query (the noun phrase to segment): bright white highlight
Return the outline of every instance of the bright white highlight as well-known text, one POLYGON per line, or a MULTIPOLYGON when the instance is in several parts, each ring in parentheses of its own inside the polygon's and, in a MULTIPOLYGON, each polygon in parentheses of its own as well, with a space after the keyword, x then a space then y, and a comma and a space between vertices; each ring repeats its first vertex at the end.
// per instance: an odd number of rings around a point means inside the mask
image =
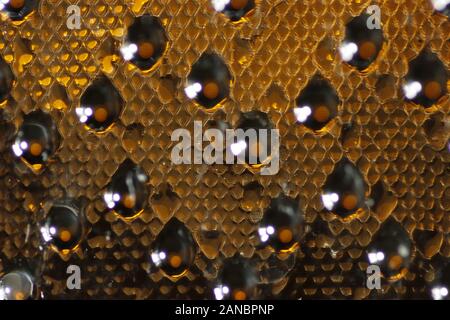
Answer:
POLYGON ((225 295, 229 294, 230 291, 228 287, 226 286, 217 286, 219 287, 214 288, 214 293, 216 300, 221 300, 223 299, 225 295))
POLYGON ((109 209, 113 209, 118 201, 120 201, 120 195, 116 193, 106 192, 105 193, 103 198, 109 209))
POLYGON ((231 144, 230 148, 232 153, 235 155, 238 155, 242 153, 247 147, 247 145, 245 141, 238 141, 238 142, 231 144))
POLYGON ((260 238, 262 242, 266 242, 269 238, 270 235, 274 234, 275 230, 273 226, 269 226, 264 228, 259 228, 258 231, 260 238))
POLYGON ((344 43, 339 47, 339 51, 341 56, 343 60, 347 62, 353 59, 353 57, 358 51, 358 47, 355 43, 351 42, 349 43, 344 43))
POLYGON ((138 50, 138 48, 136 44, 126 44, 120 48, 120 51, 124 59, 124 60, 128 61, 132 59, 134 56, 134 55, 138 50))
POLYGON ((374 264, 380 262, 384 260, 385 256, 383 252, 377 252, 375 253, 369 253, 368 256, 370 263, 374 264))
POLYGON ((403 90, 406 98, 412 100, 410 99, 414 99, 422 90, 422 86, 420 82, 414 81, 409 83, 408 83, 403 86, 403 90))
POLYGON ((88 119, 93 114, 93 110, 89 107, 77 107, 75 111, 79 118, 80 122, 85 123, 88 119))
POLYGON ((331 210, 332 210, 336 202, 337 203, 339 200, 339 195, 336 193, 333 193, 329 194, 323 194, 322 197, 322 201, 326 209, 331 210))
POLYGON ((310 107, 308 106, 302 106, 304 107, 300 107, 294 108, 294 113, 298 122, 302 123, 305 122, 312 113, 312 111, 310 107))
POLYGON ((188 86, 184 89, 185 93, 188 98, 193 99, 196 97, 197 97, 198 93, 202 91, 202 85, 199 83, 195 83, 193 84, 188 86))
POLYGON ((443 11, 446 7, 446 6, 450 4, 450 0, 431 0, 433 6, 435 10, 439 11, 443 11))
POLYGON ((224 10, 226 6, 230 3, 230 0, 211 0, 211 2, 215 10, 220 12, 224 10))
POLYGON ((445 287, 434 287, 431 292, 432 292, 432 296, 434 300, 441 300, 446 297, 447 297, 448 293, 448 289, 445 287))
POLYGON ((162 261, 166 259, 167 257, 166 253, 164 252, 154 252, 152 253, 151 254, 151 258, 154 264, 157 266, 161 265, 162 261))

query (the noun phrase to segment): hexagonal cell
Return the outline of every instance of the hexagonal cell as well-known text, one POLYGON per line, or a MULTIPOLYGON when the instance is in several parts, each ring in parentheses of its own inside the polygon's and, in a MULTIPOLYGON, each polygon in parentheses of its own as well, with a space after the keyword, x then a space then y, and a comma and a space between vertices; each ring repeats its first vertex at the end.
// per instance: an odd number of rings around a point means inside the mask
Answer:
POLYGON ((293 111, 298 122, 303 124, 310 129, 315 131, 319 131, 327 125, 338 113, 338 106, 340 102, 336 92, 331 86, 328 81, 316 76, 308 84, 300 93, 300 94, 296 100, 296 106, 293 111))
POLYGON ((336 165, 334 170, 327 178, 323 187, 322 200, 324 207, 331 212, 346 220, 356 217, 356 215, 364 205, 366 188, 363 177, 356 166, 355 166, 348 160, 345 158, 336 165))
POLYGON ((346 25, 346 30, 345 37, 339 48, 340 53, 343 60, 360 71, 365 71, 377 58, 382 48, 384 39, 382 30, 377 28, 369 29, 369 21, 374 18, 367 14, 363 14, 354 18, 346 25))
POLYGON ((16 21, 20 21, 25 19, 29 15, 36 9, 39 2, 38 0, 6 0, 6 4, 4 0, 0 5, 0 11, 7 14, 11 20, 16 21))
POLYGON ((110 209, 121 218, 125 220, 133 220, 139 216, 147 205, 149 192, 147 187, 147 183, 149 179, 146 173, 139 166, 135 165, 132 161, 127 159, 120 166, 112 178, 103 196, 105 202, 108 208, 110 209))
POLYGON ((448 71, 446 69, 444 65, 435 54, 425 49, 420 55, 409 63, 409 70, 404 81, 403 89, 406 100, 425 107, 429 107, 438 102, 447 92, 448 71))
POLYGON ((137 18, 128 28, 127 34, 121 49, 122 56, 125 60, 130 61, 143 71, 148 72, 154 69, 159 63, 168 46, 168 39, 164 28, 158 18, 148 15, 144 15, 137 18))
POLYGON ((92 129, 99 133, 105 132, 107 130, 117 121, 122 111, 124 101, 109 79, 105 78, 99 78, 92 83, 85 91, 81 97, 80 102, 80 106, 76 108, 76 113, 79 118, 80 122, 84 123, 87 129, 92 129))
POLYGON ((75 250, 79 245, 83 236, 83 220, 82 222, 83 213, 78 205, 72 200, 62 200, 53 204, 46 216, 45 220, 40 229, 43 240, 47 244, 54 250, 63 254, 66 254, 75 250))
POLYGON ((50 115, 47 114, 39 110, 24 116, 23 121, 16 135, 12 148, 14 154, 18 157, 28 166, 36 171, 40 170, 43 166, 56 151, 59 147, 60 143, 60 135, 50 115))
POLYGON ((193 99, 200 105, 207 109, 211 109, 221 104, 229 95, 232 78, 229 70, 227 66, 223 61, 221 57, 216 54, 204 53, 197 62, 195 62, 188 77, 187 85, 184 90, 188 98, 193 99))
POLYGON ((0 103, 1 103, 9 97, 14 81, 14 76, 10 66, 4 61, 2 57, 0 57, 0 103))
POLYGON ((228 17, 232 22, 240 22, 244 20, 253 14, 256 7, 255 0, 211 0, 211 4, 215 10, 222 13, 228 17))
POLYGON ((166 224, 153 243, 151 249, 150 257, 153 263, 167 275, 175 278, 183 276, 193 264, 196 253, 195 243, 191 233, 182 222, 174 218, 166 224))
POLYGON ((272 147, 277 147, 272 145, 272 130, 274 127, 267 114, 259 111, 251 111, 246 113, 242 113, 238 125, 237 124, 236 140, 231 147, 231 152, 239 158, 237 159, 242 159, 253 168, 257 169, 269 163, 274 155, 272 153, 272 147))

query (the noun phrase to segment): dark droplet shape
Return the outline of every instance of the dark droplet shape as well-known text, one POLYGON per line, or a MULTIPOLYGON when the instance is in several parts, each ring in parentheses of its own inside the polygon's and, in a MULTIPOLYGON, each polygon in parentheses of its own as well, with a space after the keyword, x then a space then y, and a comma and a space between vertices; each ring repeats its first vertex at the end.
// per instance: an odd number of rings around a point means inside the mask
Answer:
POLYGON ((82 212, 80 208, 71 201, 63 201, 60 203, 56 203, 51 207, 41 228, 41 233, 44 240, 46 242, 55 250, 63 253, 67 253, 77 248, 82 238, 83 234, 82 212))
POLYGON ((409 265, 411 256, 412 244, 409 236, 401 224, 392 219, 390 219, 383 224, 373 238, 367 249, 367 257, 369 264, 375 265, 379 266, 383 275, 390 280, 395 280, 400 277, 401 277, 404 271, 409 265))
POLYGON ((36 111, 24 116, 23 121, 16 135, 14 143, 12 147, 13 151, 16 156, 20 157, 23 162, 35 170, 40 170, 45 162, 55 153, 59 146, 60 140, 60 136, 52 119, 51 116, 41 111, 36 111))
POLYGON ((406 75, 404 87, 404 91, 406 100, 425 107, 429 107, 438 102, 440 98, 444 96, 447 92, 448 73, 444 65, 435 54, 428 51, 424 51, 416 58, 410 62, 408 74, 406 75), (420 88, 415 88, 419 85, 420 83, 420 88))
MULTIPOLYGON (((237 135, 236 142, 245 142, 246 146, 241 152, 244 156, 245 162, 252 167, 257 168, 267 163, 271 159, 272 139, 272 130, 274 127, 267 114, 259 111, 251 111, 246 113, 242 113, 237 128, 243 130, 243 134, 240 138, 238 130, 237 135), (250 139, 251 135, 257 138, 250 139), (262 132, 258 131, 262 129, 262 132)), ((241 154, 237 155, 241 157, 241 154)))
POLYGON ((357 168, 348 159, 342 159, 336 166, 333 172, 328 177, 323 188, 322 197, 322 201, 326 209, 344 219, 350 217, 363 207, 365 199, 365 184, 362 176, 357 168))
POLYGON ((302 123, 307 127, 315 131, 319 131, 334 118, 338 115, 338 106, 340 102, 336 92, 327 81, 319 77, 315 77, 301 92, 296 101, 296 106, 293 110, 298 122, 302 123))
POLYGON ((303 220, 303 215, 300 210, 298 200, 293 199, 283 195, 271 200, 270 206, 265 211, 258 230, 261 242, 270 246, 278 252, 289 252, 295 249, 298 245, 301 235, 301 224, 303 220))
POLYGON ((165 31, 158 18, 148 15, 144 15, 140 17, 137 17, 133 23, 129 26, 122 52, 126 60, 129 60, 139 68, 144 71, 150 70, 159 62, 167 47, 167 37, 165 31), (131 48, 134 49, 128 53, 131 48))
POLYGON ((206 53, 202 55, 198 61, 192 66, 192 69, 188 77, 188 82, 185 91, 187 96, 192 99, 205 108, 210 109, 216 106, 229 96, 231 79, 231 75, 227 66, 219 55, 206 53))
POLYGON ((24 300, 31 299, 35 288, 33 280, 31 276, 28 272, 21 270, 15 270, 3 275, 0 279, 0 300, 24 300))
POLYGON ((148 178, 147 174, 138 166, 129 160, 126 160, 118 169, 112 178, 110 183, 104 195, 104 199, 108 207, 124 219, 134 219, 142 212, 147 204, 149 194, 147 186, 148 178))
POLYGON ((174 218, 167 223, 152 244, 150 257, 152 262, 158 267, 167 275, 173 277, 181 277, 191 267, 194 261, 196 252, 194 240, 190 232, 182 222, 174 218))
POLYGON ((76 108, 76 112, 81 122, 85 124, 89 128, 98 132, 102 132, 110 128, 120 115, 123 107, 123 99, 108 78, 99 78, 92 83, 86 90, 81 97, 80 103, 80 107, 76 108))
POLYGON ((0 57, 0 103, 1 103, 6 99, 7 99, 10 94, 14 81, 14 76, 12 71, 9 65, 0 57))
POLYGON ((350 58, 350 56, 346 60, 348 64, 356 68, 360 71, 366 70, 377 58, 382 48, 384 39, 382 30, 377 28, 371 29, 368 28, 368 22, 375 18, 365 14, 359 16, 354 18, 347 24, 345 37, 340 50, 348 50, 348 46, 353 44, 356 45, 357 49, 350 58))
POLYGON ((15 21, 19 21, 24 19, 37 8, 37 6, 39 2, 39 0, 8 0, 10 1, 6 4, 5 4, 3 9, 1 10, 4 12, 8 15, 11 20, 15 21))
POLYGON ((219 300, 225 299, 238 300, 246 300, 252 298, 257 282, 257 277, 253 265, 246 259, 239 257, 233 257, 235 258, 226 259, 218 277, 218 283, 214 290, 215 297, 219 300))
POLYGON ((255 8, 255 0, 231 0, 224 8, 221 12, 227 16, 231 21, 236 22, 240 21, 244 18, 250 16, 253 12, 255 8))

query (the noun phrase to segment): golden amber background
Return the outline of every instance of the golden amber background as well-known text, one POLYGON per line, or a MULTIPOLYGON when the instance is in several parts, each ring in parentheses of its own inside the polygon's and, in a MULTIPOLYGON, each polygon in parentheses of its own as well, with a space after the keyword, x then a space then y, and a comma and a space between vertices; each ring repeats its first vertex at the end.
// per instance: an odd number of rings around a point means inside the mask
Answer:
POLYGON ((449 94, 434 107, 428 109, 403 102, 401 86, 410 61, 426 48, 435 53, 450 71, 450 19, 434 12, 429 1, 260 0, 253 16, 240 25, 233 24, 222 14, 214 12, 209 1, 179 0, 90 0, 74 1, 43 0, 36 12, 18 26, 3 17, 0 23, 0 54, 11 66, 17 80, 10 99, 1 109, 0 212, 0 274, 21 260, 33 265, 37 283, 45 298, 211 298, 211 285, 224 259, 238 253, 255 260, 258 270, 272 270, 259 287, 260 297, 315 298, 418 297, 432 278, 440 258, 450 256, 450 199, 448 138, 449 94), (170 132, 178 128, 193 129, 193 120, 223 119, 235 126, 240 113, 253 110, 267 112, 281 134, 280 172, 274 176, 261 176, 248 171, 243 165, 172 165, 170 132), (390 216, 401 222, 414 240, 424 234, 430 235, 424 243, 414 241, 415 255, 414 265, 402 283, 384 286, 384 291, 370 292, 353 278, 365 268, 363 252, 382 221, 390 216), (375 209, 346 224, 323 210, 319 190, 342 156, 357 164, 369 188, 381 181, 387 193, 375 209), (267 249, 257 249, 257 224, 270 200, 281 192, 300 197, 307 233, 298 251, 290 256, 276 256, 267 249), (51 114, 62 137, 61 147, 42 173, 34 174, 13 157, 10 146, 5 143, 19 124, 23 115, 40 108, 51 114), (63 256, 40 246, 39 222, 52 201, 63 197, 86 198, 88 203, 85 214, 86 236, 76 252, 63 256), (150 244, 171 217, 180 219, 193 234, 199 247, 194 266, 182 279, 174 280, 149 270, 148 252, 150 244), (366 74, 361 74, 341 61, 337 49, 345 34, 345 24, 354 16, 361 14, 371 3, 380 5, 385 43, 381 54, 366 74), (235 78, 230 97, 221 109, 207 113, 186 98, 183 89, 192 64, 206 51, 220 54, 235 78), (101 194, 119 166, 127 157, 140 165, 150 177, 149 205, 138 219, 128 224, 106 210, 101 194), (160 66, 147 75, 120 58, 119 49, 127 27, 135 17, 146 13, 159 17, 168 35, 169 44, 160 66), (111 131, 101 135, 85 130, 74 112, 82 93, 102 73, 110 79, 125 101, 123 113, 111 131), (339 116, 319 135, 296 123, 292 110, 298 95, 316 73, 327 79, 340 97, 339 116), (82 290, 66 290, 66 269, 69 264, 78 264, 82 271, 82 290), (82 17, 81 30, 71 30, 66 27, 66 8, 72 4, 80 5, 82 17), (341 129, 345 123, 353 123, 344 136, 341 129), (260 184, 255 190, 247 187, 251 181, 260 184))

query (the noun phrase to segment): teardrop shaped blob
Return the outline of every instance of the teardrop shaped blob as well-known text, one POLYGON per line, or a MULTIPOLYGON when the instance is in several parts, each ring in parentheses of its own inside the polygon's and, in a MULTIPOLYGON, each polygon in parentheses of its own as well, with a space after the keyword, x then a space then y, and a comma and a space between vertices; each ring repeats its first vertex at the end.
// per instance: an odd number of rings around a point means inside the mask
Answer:
POLYGON ((111 209, 122 218, 126 220, 132 220, 139 216, 147 205, 149 192, 147 187, 148 177, 144 170, 129 160, 126 160, 118 169, 116 173, 114 174, 108 187, 103 197, 108 208, 111 209))
POLYGON ((222 13, 228 17, 232 22, 237 22, 241 21, 247 17, 249 17, 254 11, 256 6, 255 4, 255 0, 237 0, 223 1, 211 0, 213 6, 215 10, 222 13))
POLYGON ((401 224, 392 219, 389 219, 383 224, 373 238, 366 251, 368 262, 372 265, 378 265, 383 275, 389 280, 393 281, 401 278, 405 273, 406 269, 409 265, 411 257, 412 247, 412 243, 410 237, 401 224))
POLYGON ((151 261, 167 275, 173 277, 182 277, 193 264, 195 258, 196 250, 195 243, 190 231, 185 226, 182 222, 174 218, 166 224, 153 243, 151 247, 151 251, 150 255, 151 261))
POLYGON ((19 128, 12 146, 12 149, 15 155, 21 159, 25 164, 35 170, 40 170, 42 167, 56 151, 59 147, 60 143, 60 136, 55 124, 52 119, 51 116, 39 110, 24 116, 22 124, 19 128))
POLYGON ((80 106, 76 108, 76 113, 80 121, 89 129, 95 130, 100 133, 109 129, 118 119, 122 111, 124 102, 117 90, 108 78, 99 78, 92 83, 85 91, 81 97, 80 102, 80 106))
POLYGON ((245 163, 254 168, 259 168, 271 161, 272 153, 272 134, 276 134, 272 130, 274 127, 267 114, 259 111, 251 111, 246 113, 242 113, 240 120, 237 126, 236 135, 236 142, 231 145, 231 152, 238 157, 243 157, 245 163))
POLYGON ((0 57, 0 103, 7 99, 11 92, 12 87, 14 82, 14 76, 10 66, 0 57))
POLYGON ((125 60, 129 60, 139 68, 144 71, 151 71, 160 61, 167 48, 167 37, 165 31, 158 18, 146 14, 136 18, 134 22, 129 26, 125 41, 121 49, 121 53, 125 60))
POLYGON ((0 278, 0 300, 26 300, 31 298, 34 290, 34 284, 33 280, 31 276, 28 272, 20 270, 16 270, 6 274, 0 278))
POLYGON ((365 71, 377 58, 382 48, 384 39, 382 29, 375 27, 369 30, 369 25, 371 25, 371 21, 377 17, 366 14, 363 14, 354 18, 347 24, 346 29, 345 37, 339 48, 340 53, 343 60, 360 71, 365 71))
POLYGON ((450 263, 448 260, 447 263, 443 263, 437 271, 435 275, 434 280, 429 286, 428 290, 429 292, 429 296, 434 300, 450 300, 450 263))
POLYGON ((299 202, 296 200, 282 195, 272 200, 270 206, 265 211, 262 219, 259 225, 258 231, 261 242, 270 246, 277 252, 291 252, 297 248, 302 234, 301 226, 303 219, 303 215, 299 207, 299 202))
POLYGON ((440 98, 444 96, 447 92, 448 73, 444 65, 435 54, 425 50, 416 58, 409 63, 409 70, 404 81, 403 89, 406 100, 425 107, 429 107, 438 102, 440 98))
POLYGON ((338 106, 340 102, 336 92, 327 81, 319 77, 315 77, 301 92, 296 101, 296 106, 293 111, 298 122, 301 123, 310 129, 316 131, 320 130, 329 123, 332 119, 336 117, 338 113, 338 106))
POLYGON ((189 75, 187 84, 184 90, 188 98, 193 99, 200 105, 208 109, 210 109, 222 103, 229 96, 231 80, 232 80, 231 75, 227 66, 223 61, 221 57, 215 54, 205 53, 200 58, 192 67, 192 69, 189 75))
POLYGON ((23 20, 34 11, 38 4, 39 0, 7 0, 4 5, 2 0, 2 5, 0 5, 0 11, 4 12, 8 15, 11 20, 15 21, 19 21, 23 20))
POLYGON ((66 201, 57 202, 52 206, 47 214, 46 218, 40 229, 42 237, 47 244, 51 246, 52 249, 63 254, 66 254, 74 251, 79 245, 83 236, 83 225, 82 218, 83 214, 81 210, 74 202, 66 200, 66 201))
POLYGON ((234 300, 245 300, 253 298, 257 282, 256 272, 253 265, 246 259, 239 257, 233 257, 235 258, 226 259, 218 277, 218 282, 214 290, 215 299, 220 300, 227 299, 234 300))
POLYGON ((336 166, 334 170, 327 178, 321 195, 323 204, 326 209, 344 219, 353 218, 357 211, 363 207, 365 200, 365 185, 363 177, 357 168, 348 159, 342 159, 336 166))

